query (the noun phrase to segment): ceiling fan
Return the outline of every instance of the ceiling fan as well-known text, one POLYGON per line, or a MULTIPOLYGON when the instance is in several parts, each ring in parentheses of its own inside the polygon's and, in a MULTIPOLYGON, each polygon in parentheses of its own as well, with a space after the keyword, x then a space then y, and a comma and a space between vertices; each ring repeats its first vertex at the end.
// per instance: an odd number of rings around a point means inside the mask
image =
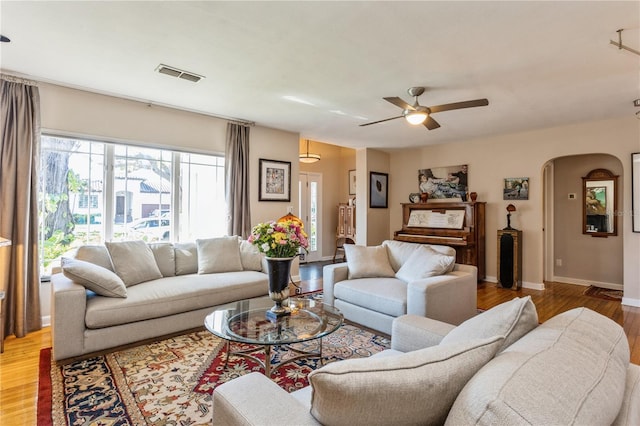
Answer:
POLYGON ((474 107, 485 106, 489 104, 488 99, 480 99, 446 104, 429 107, 418 104, 418 97, 425 92, 425 87, 412 87, 408 89, 408 94, 415 98, 413 106, 407 103, 399 97, 384 97, 383 99, 403 109, 402 115, 372 122, 361 124, 361 127, 392 120, 403 117, 411 124, 416 125, 423 124, 429 130, 433 130, 439 128, 440 124, 431 117, 431 114, 446 111, 474 107))

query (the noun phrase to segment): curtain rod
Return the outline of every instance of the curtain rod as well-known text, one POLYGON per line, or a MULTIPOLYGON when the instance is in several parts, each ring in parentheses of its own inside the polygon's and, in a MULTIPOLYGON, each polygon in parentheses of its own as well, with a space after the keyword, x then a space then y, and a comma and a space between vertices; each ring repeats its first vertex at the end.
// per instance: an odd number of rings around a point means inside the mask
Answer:
POLYGON ((2 73, 0 73, 0 79, 3 80, 16 83, 19 83, 32 86, 38 86, 38 85, 37 81, 27 79, 15 76, 2 73))

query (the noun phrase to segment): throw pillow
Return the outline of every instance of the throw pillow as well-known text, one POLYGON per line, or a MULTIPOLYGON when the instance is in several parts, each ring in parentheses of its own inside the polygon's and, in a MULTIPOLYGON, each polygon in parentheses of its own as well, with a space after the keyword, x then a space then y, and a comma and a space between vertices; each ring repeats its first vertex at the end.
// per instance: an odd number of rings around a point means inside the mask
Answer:
POLYGON ((351 424, 384 425, 398 424, 400 418, 403 424, 444 424, 446 417, 458 394, 471 377, 494 356, 502 341, 501 335, 486 339, 476 339, 469 341, 435 346, 395 356, 354 359, 331 363, 309 374, 308 378, 312 388, 311 414, 322 424, 351 424))
POLYGON ((154 256, 157 265, 163 277, 175 276, 175 253, 172 243, 159 242, 157 243, 150 243, 148 244, 154 256))
MULTIPOLYGON (((442 254, 453 256, 456 257, 456 251, 453 247, 439 245, 412 243, 394 240, 386 240, 382 243, 387 249, 390 263, 393 269, 397 272, 413 253, 418 246, 427 246, 442 254)), ((451 270, 453 270, 454 265, 452 265, 451 270)))
POLYGON ((455 262, 455 256, 446 255, 439 252, 428 246, 418 246, 395 275, 403 281, 410 282, 447 273, 455 262))
POLYGON ((262 260, 264 256, 258 249, 257 247, 245 240, 240 241, 240 254, 243 271, 244 270, 262 271, 262 260))
POLYGON ((162 278, 162 275, 156 263, 153 253, 144 241, 138 241, 112 242, 106 242, 105 244, 109 252, 115 273, 120 277, 127 287, 147 281, 162 278))
POLYGON ((101 296, 127 298, 127 290, 123 281, 113 272, 96 264, 76 259, 62 257, 61 263, 63 274, 68 278, 101 296))
POLYGON ((176 275, 180 275, 193 274, 198 272, 198 265, 197 248, 195 242, 190 242, 186 243, 174 243, 176 275))
POLYGON ((106 246, 100 245, 84 245, 77 248, 76 252, 73 258, 84 261, 92 263, 100 266, 113 272, 114 271, 109 254, 106 246))
POLYGON ((383 277, 394 277, 395 273, 390 264, 385 246, 362 246, 350 244, 344 244, 344 248, 347 261, 349 279, 383 277))
POLYGON ((484 338, 495 335, 504 335, 505 337, 501 350, 507 347, 538 326, 538 318, 536 309, 529 295, 523 298, 515 298, 511 301, 500 304, 480 314, 465 321, 446 335, 441 342, 441 344, 464 341, 476 338, 484 338))
POLYGON ((196 240, 197 251, 198 255, 198 274, 202 274, 228 272, 242 271, 243 269, 241 261, 239 244, 237 236, 230 236, 228 237, 223 237, 207 239, 200 239, 196 240))

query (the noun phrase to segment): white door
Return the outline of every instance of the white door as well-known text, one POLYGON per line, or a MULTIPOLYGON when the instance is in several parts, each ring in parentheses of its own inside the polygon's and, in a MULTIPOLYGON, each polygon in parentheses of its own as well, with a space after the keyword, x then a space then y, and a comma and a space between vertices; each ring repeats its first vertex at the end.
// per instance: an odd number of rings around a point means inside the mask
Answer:
POLYGON ((320 261, 322 256, 321 231, 321 213, 322 175, 318 173, 299 172, 299 196, 300 204, 299 208, 300 216, 304 224, 304 229, 308 235, 309 243, 308 253, 300 256, 300 263, 320 261))

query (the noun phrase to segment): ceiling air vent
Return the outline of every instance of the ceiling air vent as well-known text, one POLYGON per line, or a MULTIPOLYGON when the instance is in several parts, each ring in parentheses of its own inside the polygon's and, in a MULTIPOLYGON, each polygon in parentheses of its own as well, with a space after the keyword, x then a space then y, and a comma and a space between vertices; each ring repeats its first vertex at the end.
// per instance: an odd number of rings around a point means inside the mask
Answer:
POLYGON ((205 77, 189 72, 185 71, 172 67, 162 64, 160 64, 156 69, 157 72, 163 74, 193 82, 197 82, 205 77))

